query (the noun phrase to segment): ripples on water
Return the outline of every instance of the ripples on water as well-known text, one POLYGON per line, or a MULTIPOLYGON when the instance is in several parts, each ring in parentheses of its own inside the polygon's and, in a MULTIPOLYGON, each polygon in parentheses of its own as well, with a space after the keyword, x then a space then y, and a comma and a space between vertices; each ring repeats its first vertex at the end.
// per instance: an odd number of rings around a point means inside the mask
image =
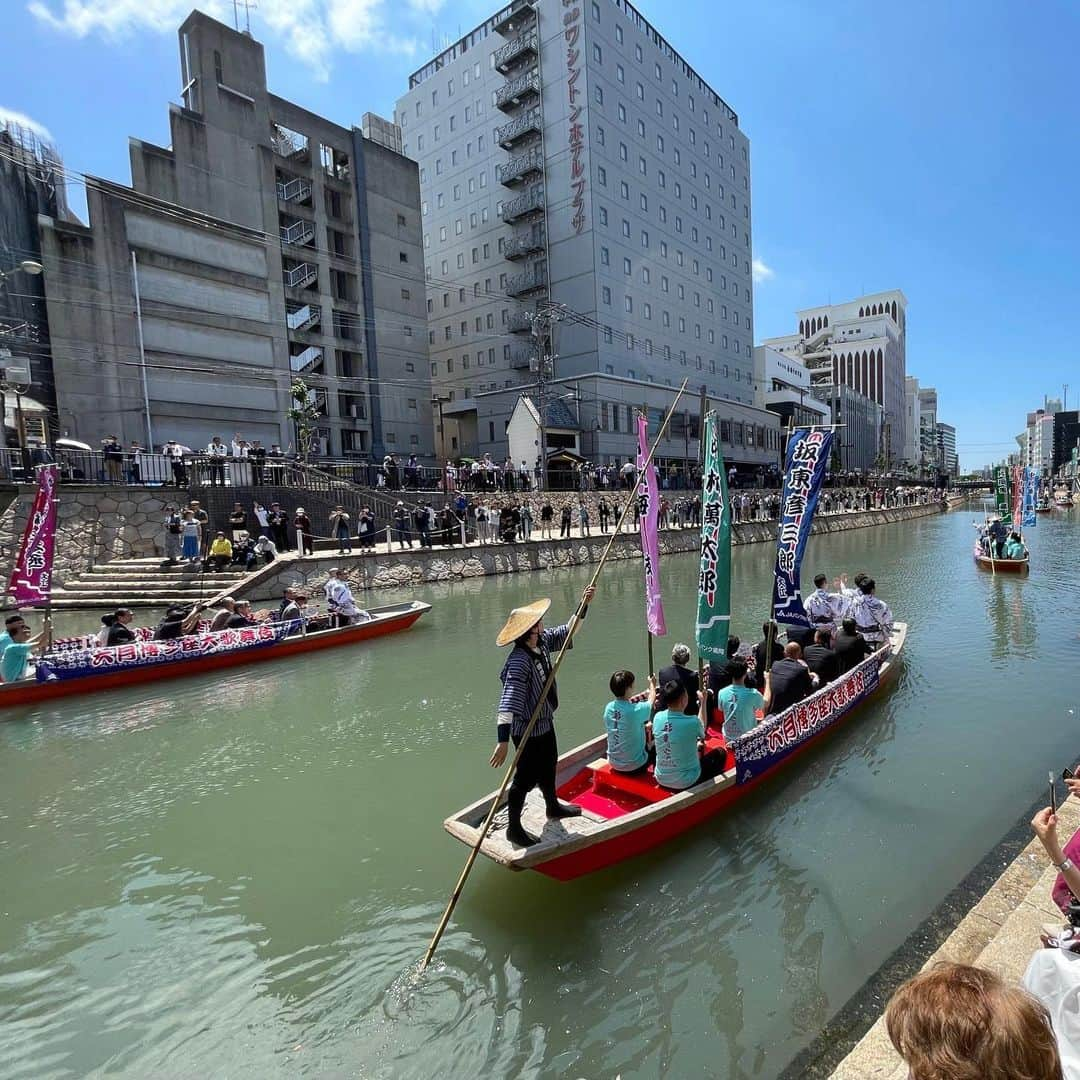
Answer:
MULTIPOLYGON (((142 691, 58 704, 0 726, 0 1077, 293 1076, 774 1076, 1028 806, 1051 766, 1075 757, 1075 689, 1061 676, 1077 659, 1075 532, 1059 521, 1034 536, 1036 570, 1028 582, 976 574, 970 560, 970 514, 815 540, 806 572, 868 569, 913 634, 897 685, 797 771, 657 853, 569 885, 478 864, 431 970, 415 972, 466 851, 439 831, 440 818, 495 784, 487 761, 499 654, 489 643, 508 607, 543 592, 568 612, 585 572, 475 582, 429 590, 437 608, 407 637, 219 677, 163 684, 155 701, 142 691)), ((644 664, 637 566, 613 566, 561 682, 563 746, 594 733, 610 669, 644 664)), ((749 638, 767 593, 768 551, 740 548, 734 564, 736 629, 749 638)), ((692 624, 694 560, 666 562, 665 599, 672 628, 692 624)))

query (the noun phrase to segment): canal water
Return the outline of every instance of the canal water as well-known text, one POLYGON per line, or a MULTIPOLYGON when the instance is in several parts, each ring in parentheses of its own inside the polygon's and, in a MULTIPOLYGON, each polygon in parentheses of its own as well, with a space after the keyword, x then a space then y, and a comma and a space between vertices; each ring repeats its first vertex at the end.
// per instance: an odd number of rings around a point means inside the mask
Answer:
MULTIPOLYGON (((1032 532, 1033 574, 1025 581, 975 570, 970 511, 901 524, 811 539, 805 573, 871 572, 882 595, 911 627, 899 682, 841 733, 733 812, 640 859, 567 885, 478 863, 432 970, 421 980, 407 975, 427 943, 467 851, 441 831, 442 817, 493 787, 498 776, 488 767, 501 654, 492 643, 508 609, 537 595, 552 595, 554 616, 569 612, 588 570, 484 579, 421 591, 434 610, 408 634, 347 650, 28 710, 0 724, 0 1077, 262 1077, 774 1077, 1014 823, 1055 772, 1080 756, 1078 513, 1056 514, 1032 532)), ((613 668, 646 669, 639 566, 612 564, 560 681, 559 737, 566 748, 596 732, 613 668)), ((771 550, 758 544, 734 552, 735 629, 750 638, 766 612, 771 550)), ((680 555, 662 566, 670 643, 691 639, 697 563, 680 555)))

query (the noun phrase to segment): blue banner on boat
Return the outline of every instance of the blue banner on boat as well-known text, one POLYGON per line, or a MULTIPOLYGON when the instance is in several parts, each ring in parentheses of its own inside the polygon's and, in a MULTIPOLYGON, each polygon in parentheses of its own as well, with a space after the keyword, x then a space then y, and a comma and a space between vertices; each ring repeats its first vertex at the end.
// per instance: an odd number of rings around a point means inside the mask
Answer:
POLYGON ((1037 518, 1036 507, 1040 476, 1040 470, 1024 468, 1023 481, 1024 486, 1022 510, 1022 528, 1034 527, 1037 525, 1037 518))
POLYGON ((816 735, 837 723, 854 707, 877 688, 881 663, 888 653, 879 652, 866 659, 839 680, 829 684, 805 700, 776 715, 768 717, 730 745, 736 759, 737 783, 744 784, 770 769, 816 735))
POLYGON ((830 453, 833 436, 832 430, 815 428, 798 430, 788 442, 778 536, 773 601, 774 618, 781 623, 810 627, 811 623, 803 607, 800 585, 800 568, 830 453))
POLYGON ((285 637, 294 624, 286 622, 195 634, 162 641, 138 641, 118 646, 75 649, 47 655, 36 663, 36 681, 64 680, 133 669, 173 661, 192 661, 223 653, 271 645, 285 637))

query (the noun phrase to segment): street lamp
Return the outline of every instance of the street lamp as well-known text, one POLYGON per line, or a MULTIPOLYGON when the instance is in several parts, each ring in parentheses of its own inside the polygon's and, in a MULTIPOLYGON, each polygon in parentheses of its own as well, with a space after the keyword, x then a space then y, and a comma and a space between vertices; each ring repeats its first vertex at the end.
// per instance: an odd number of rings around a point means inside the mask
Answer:
POLYGON ((10 269, 6 271, 0 271, 0 283, 5 282, 8 277, 17 272, 23 272, 33 276, 41 275, 44 271, 43 265, 39 262, 35 260, 25 259, 20 262, 10 269))

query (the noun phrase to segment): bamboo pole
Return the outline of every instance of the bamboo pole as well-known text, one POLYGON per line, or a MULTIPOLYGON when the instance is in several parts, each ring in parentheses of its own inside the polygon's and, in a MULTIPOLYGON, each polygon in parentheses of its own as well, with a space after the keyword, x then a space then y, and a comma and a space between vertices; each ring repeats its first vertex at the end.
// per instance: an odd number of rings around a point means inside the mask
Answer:
MULTIPOLYGON (((584 598, 585 593, 594 588, 605 565, 620 528, 636 499, 636 492, 632 492, 624 504, 616 529, 610 536, 595 570, 571 620, 571 630, 559 651, 544 684, 538 700, 508 769, 505 773, 469 854, 432 939, 420 964, 420 973, 424 972, 432 959, 456 906, 520 758, 539 717, 541 708, 557 675, 573 637, 580 625, 586 605, 584 598)), ((665 417, 643 467, 649 467, 688 382, 685 378, 665 417)))

